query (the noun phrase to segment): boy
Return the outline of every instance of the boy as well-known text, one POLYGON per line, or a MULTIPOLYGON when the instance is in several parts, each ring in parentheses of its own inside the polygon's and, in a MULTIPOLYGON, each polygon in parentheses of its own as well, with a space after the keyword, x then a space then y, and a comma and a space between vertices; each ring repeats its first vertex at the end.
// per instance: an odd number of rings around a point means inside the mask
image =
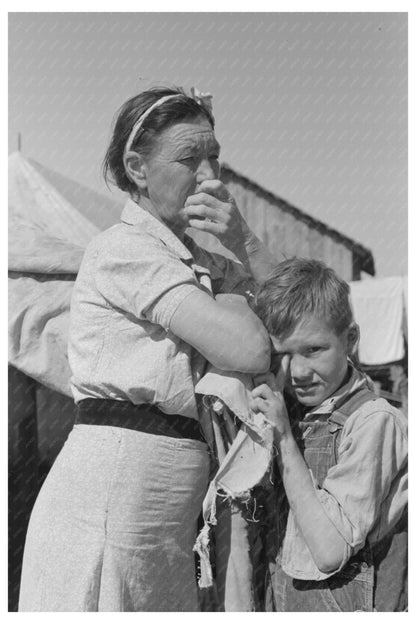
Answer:
POLYGON ((262 413, 273 423, 279 471, 277 514, 277 554, 270 566, 269 594, 272 598, 267 610, 286 611, 398 611, 406 609, 407 559, 407 430, 404 415, 369 390, 367 379, 350 361, 359 341, 359 327, 354 323, 349 300, 349 286, 330 269, 318 261, 295 258, 282 262, 260 288, 255 301, 256 311, 270 333, 281 376, 285 381, 285 401, 273 375, 252 391, 250 408, 262 413))

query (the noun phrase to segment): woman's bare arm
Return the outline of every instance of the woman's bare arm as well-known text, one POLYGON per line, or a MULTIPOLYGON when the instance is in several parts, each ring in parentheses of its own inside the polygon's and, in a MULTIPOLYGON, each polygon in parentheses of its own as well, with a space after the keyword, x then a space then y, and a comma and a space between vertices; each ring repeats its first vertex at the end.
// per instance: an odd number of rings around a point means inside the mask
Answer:
POLYGON ((249 307, 244 297, 237 295, 218 295, 217 300, 212 299, 207 293, 196 289, 193 293, 187 296, 179 306, 171 319, 170 330, 180 338, 198 350, 213 365, 223 370, 244 372, 256 374, 268 370, 270 363, 270 339, 262 323, 249 307))

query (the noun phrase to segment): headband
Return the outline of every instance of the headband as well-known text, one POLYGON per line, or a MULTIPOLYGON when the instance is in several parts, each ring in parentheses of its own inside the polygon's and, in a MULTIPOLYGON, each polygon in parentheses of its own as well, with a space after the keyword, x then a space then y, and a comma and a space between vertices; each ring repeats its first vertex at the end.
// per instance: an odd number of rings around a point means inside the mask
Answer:
POLYGON ((168 100, 175 97, 175 98, 182 95, 178 93, 179 94, 173 94, 162 97, 152 104, 139 118, 134 125, 130 133, 125 146, 123 154, 123 161, 125 158, 127 153, 130 149, 133 142, 144 121, 153 110, 168 100))

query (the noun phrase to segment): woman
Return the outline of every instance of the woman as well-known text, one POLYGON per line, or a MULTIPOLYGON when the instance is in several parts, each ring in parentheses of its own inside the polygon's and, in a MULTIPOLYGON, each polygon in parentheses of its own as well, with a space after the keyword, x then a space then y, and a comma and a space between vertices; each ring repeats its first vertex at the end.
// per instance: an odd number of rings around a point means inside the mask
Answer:
POLYGON ((245 224, 219 177, 219 145, 215 137, 213 116, 205 106, 175 89, 152 89, 130 99, 121 107, 104 163, 104 174, 130 195, 119 224, 100 234, 88 246, 75 284, 71 306, 69 349, 73 393, 78 409, 75 426, 45 481, 32 513, 25 548, 19 610, 30 611, 198 611, 193 552, 196 523, 208 481, 209 455, 198 421, 198 410, 194 389, 207 361, 222 369, 256 373, 267 371, 270 356, 268 335, 243 298, 252 280, 264 277, 273 262, 245 224), (243 266, 204 251, 184 234, 188 225, 212 232, 239 257, 243 266))

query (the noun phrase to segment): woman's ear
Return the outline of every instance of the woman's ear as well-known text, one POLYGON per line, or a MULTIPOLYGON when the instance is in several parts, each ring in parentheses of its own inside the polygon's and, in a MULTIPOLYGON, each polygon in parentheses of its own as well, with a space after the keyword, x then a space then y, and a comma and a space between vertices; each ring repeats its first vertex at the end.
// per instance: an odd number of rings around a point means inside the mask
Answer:
POLYGON ((360 329, 356 322, 352 322, 347 332, 347 350, 349 357, 354 356, 358 357, 358 348, 360 337, 360 329))
POLYGON ((126 173, 130 180, 134 182, 139 190, 139 191, 143 191, 147 189, 147 185, 146 166, 143 157, 137 153, 133 151, 128 151, 124 156, 123 160, 126 173))

